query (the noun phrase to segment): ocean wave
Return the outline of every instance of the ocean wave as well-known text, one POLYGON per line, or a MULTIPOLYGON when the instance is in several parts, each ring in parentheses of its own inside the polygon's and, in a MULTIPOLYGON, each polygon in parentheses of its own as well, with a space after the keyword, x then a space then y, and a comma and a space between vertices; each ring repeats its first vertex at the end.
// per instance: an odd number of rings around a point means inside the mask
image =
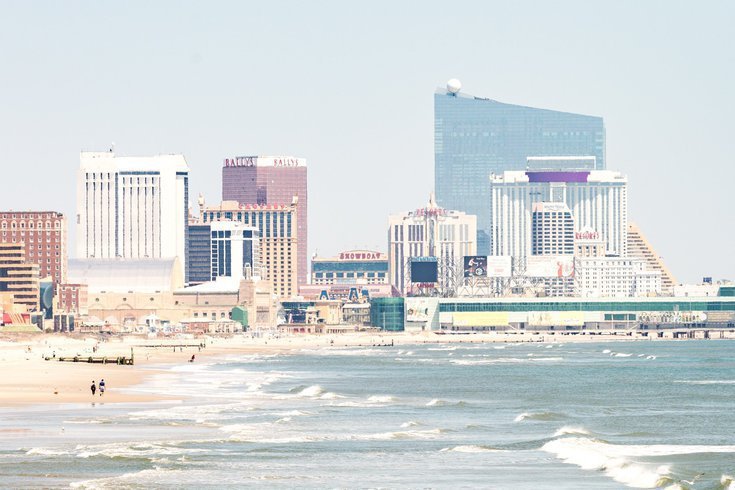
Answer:
POLYGON ((453 347, 455 346, 451 347, 444 347, 428 348, 425 350, 430 351, 453 351, 457 349, 457 347, 453 347))
POLYGON ((403 422, 400 426, 401 428, 405 428, 414 427, 422 425, 420 422, 413 421, 409 421, 404 423, 403 422))
POLYGON ((504 450, 488 446, 480 445, 462 445, 453 447, 440 449, 440 452, 449 452, 472 453, 500 452, 504 452, 504 450))
POLYGON ((735 478, 729 475, 723 474, 720 479, 720 483, 721 487, 722 490, 735 490, 735 478))
POLYGON ((387 395, 374 395, 369 397, 368 397, 367 401, 373 403, 388 403, 393 402, 396 400, 393 396, 387 395))
POLYGON ((552 437, 558 437, 566 435, 591 435, 591 433, 586 429, 582 427, 568 426, 563 426, 554 433, 552 437))
POLYGON ((555 412, 524 412, 517 416, 513 421, 518 422, 529 420, 548 421, 559 420, 565 418, 564 414, 560 414, 555 412))
POLYGON ((669 477, 670 469, 666 466, 656 466, 651 463, 637 461, 633 458, 646 458, 666 456, 712 453, 735 453, 735 445, 614 445, 597 439, 582 437, 567 437, 547 442, 541 450, 555 454, 558 458, 587 470, 601 470, 616 481, 635 487, 648 488, 677 484, 669 477))
POLYGON ((630 357, 634 354, 628 353, 615 353, 611 355, 614 357, 630 357))
POLYGON ((676 380, 675 383, 680 383, 698 385, 726 385, 735 384, 735 380, 676 380))
POLYGON ((391 440, 414 439, 432 439, 444 433, 449 432, 445 429, 440 429, 419 430, 401 431, 367 434, 357 434, 350 436, 350 439, 355 440, 370 441, 391 440))
POLYGON ((611 350, 610 349, 606 349, 601 352, 604 354, 610 354, 611 352, 611 350))
POLYGON ((446 400, 440 399, 432 399, 424 405, 427 407, 435 407, 456 406, 461 407, 467 405, 467 402, 463 401, 451 402, 446 400))
POLYGON ((593 439, 572 437, 568 438, 557 439, 546 443, 541 449, 552 454, 567 463, 574 464, 585 470, 603 471, 607 476, 618 482, 631 486, 641 488, 650 488, 661 487, 673 483, 668 474, 670 468, 636 463, 611 450, 611 445, 593 439))

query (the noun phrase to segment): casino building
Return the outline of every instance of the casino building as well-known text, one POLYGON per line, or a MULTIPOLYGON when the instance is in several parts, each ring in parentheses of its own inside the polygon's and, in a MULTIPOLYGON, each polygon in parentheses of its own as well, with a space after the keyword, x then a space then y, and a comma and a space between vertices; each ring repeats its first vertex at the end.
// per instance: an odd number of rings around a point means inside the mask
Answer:
POLYGON ((365 250, 341 251, 337 256, 326 258, 314 256, 312 261, 311 284, 316 285, 351 284, 388 284, 388 259, 386 255, 380 252, 365 250))
POLYGON ((704 329, 735 329, 735 286, 721 286, 717 297, 647 297, 625 298, 523 298, 459 298, 413 297, 405 298, 405 330, 442 331, 448 333, 487 331, 533 331, 592 332, 602 330, 635 330, 642 331, 704 329))

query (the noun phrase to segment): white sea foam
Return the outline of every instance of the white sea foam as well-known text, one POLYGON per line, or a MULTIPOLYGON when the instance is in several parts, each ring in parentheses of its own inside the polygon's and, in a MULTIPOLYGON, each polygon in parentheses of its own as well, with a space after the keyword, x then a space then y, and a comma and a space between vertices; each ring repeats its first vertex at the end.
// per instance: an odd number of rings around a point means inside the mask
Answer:
POLYGON ((586 429, 582 427, 572 426, 563 426, 554 433, 552 437, 558 437, 566 435, 590 435, 590 432, 586 429))
POLYGON ((493 448, 488 446, 476 445, 462 445, 449 448, 444 448, 439 451, 444 452, 449 452, 472 453, 476 453, 499 452, 504 452, 504 450, 493 448))
POLYGON ((572 437, 559 439, 546 443, 541 450, 554 454, 560 459, 567 463, 574 464, 585 470, 603 471, 606 475, 619 482, 636 488, 654 488, 661 485, 667 473, 659 473, 655 467, 635 463, 614 451, 610 451, 610 445, 592 439, 572 437))
POLYGON ((614 357, 630 357, 633 355, 630 353, 616 353, 615 352, 614 357))
POLYGON ((55 456, 64 455, 70 454, 70 452, 66 450, 39 447, 37 448, 32 448, 25 453, 28 455, 55 456))
POLYGON ((673 482, 666 476, 671 472, 667 466, 655 466, 649 463, 637 461, 633 458, 646 458, 660 456, 682 455, 704 453, 735 453, 735 446, 731 445, 716 446, 712 445, 615 445, 590 438, 580 437, 567 437, 548 442, 541 449, 554 454, 559 458, 567 462, 589 470, 601 470, 616 481, 635 487, 644 488, 650 488, 662 486, 673 482))
POLYGON ((370 396, 367 400, 372 403, 389 403, 395 401, 395 398, 391 396, 387 395, 373 395, 375 396, 370 396))
POLYGON ((414 421, 409 421, 400 425, 401 428, 406 428, 418 426, 423 425, 418 422, 414 421))
POLYGON ((301 390, 297 395, 303 397, 315 397, 323 395, 325 392, 321 386, 317 385, 312 385, 301 390))
POLYGON ((611 353, 611 350, 610 349, 606 349, 602 351, 603 354, 607 354, 611 353))
POLYGON ((435 348, 427 348, 427 351, 453 351, 457 349, 457 347, 439 347, 435 348))
POLYGON ((720 483, 723 489, 724 490, 735 490, 735 478, 729 475, 723 474, 720 479, 720 483))

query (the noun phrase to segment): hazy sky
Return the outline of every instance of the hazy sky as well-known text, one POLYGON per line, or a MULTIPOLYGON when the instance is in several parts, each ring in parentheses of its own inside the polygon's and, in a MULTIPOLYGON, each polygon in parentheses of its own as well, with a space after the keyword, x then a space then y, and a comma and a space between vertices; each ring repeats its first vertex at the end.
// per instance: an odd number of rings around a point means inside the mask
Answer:
POLYGON ((607 166, 629 175, 629 218, 637 222, 680 281, 698 281, 703 275, 735 279, 735 224, 733 220, 735 197, 735 2, 611 1, 497 2, 301 1, 41 2, 0 0, 0 115, 1 209, 57 209, 69 215, 72 235, 79 150, 106 150, 114 140, 118 155, 184 153, 191 168, 190 191, 193 198, 201 191, 210 203, 221 200, 221 163, 225 156, 259 154, 293 154, 309 160, 310 253, 329 255, 346 248, 386 249, 387 214, 424 205, 433 186, 433 91, 452 77, 460 78, 467 93, 507 102, 605 117, 607 133, 607 166))

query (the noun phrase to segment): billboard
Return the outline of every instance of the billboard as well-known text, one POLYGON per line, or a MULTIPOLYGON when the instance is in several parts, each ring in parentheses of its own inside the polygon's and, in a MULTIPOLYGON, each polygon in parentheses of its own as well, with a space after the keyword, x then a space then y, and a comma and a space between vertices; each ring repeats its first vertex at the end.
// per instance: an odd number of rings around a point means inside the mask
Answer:
POLYGON ((412 257, 410 263, 410 275, 412 283, 434 283, 438 282, 438 263, 436 257, 412 257))
POLYGON ((487 256, 464 256, 464 278, 479 277, 487 277, 487 256))
POLYGON ((491 277, 510 277, 512 272, 512 263, 511 256, 489 256, 487 258, 486 267, 487 275, 491 277))
POLYGON ((530 256, 527 258, 526 271, 525 275, 531 277, 555 277, 559 278, 566 277, 574 277, 574 256, 570 255, 549 255, 547 256, 530 256))
POLYGON ((436 309, 436 301, 422 298, 406 298, 405 306, 406 316, 406 321, 413 322, 425 322, 430 320, 430 313, 433 313, 436 309))

